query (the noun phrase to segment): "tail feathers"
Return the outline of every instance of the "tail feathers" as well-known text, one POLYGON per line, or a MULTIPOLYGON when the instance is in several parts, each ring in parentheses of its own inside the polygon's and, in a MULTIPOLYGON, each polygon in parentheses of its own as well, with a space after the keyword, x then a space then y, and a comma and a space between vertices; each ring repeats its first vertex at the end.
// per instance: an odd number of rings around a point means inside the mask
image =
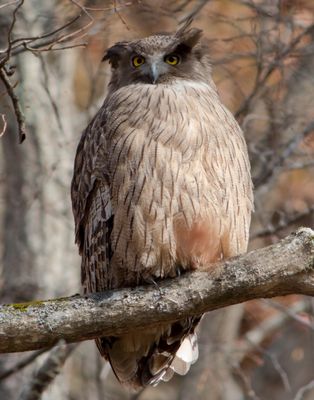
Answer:
POLYGON ((139 355, 145 355, 147 352, 145 344, 139 341, 134 341, 134 337, 131 333, 129 336, 114 338, 102 338, 96 340, 97 346, 103 356, 109 361, 113 371, 120 383, 135 389, 142 387, 141 380, 138 373, 139 367, 139 355))
POLYGON ((190 366, 197 360, 198 356, 197 338, 194 329, 200 318, 196 318, 192 321, 181 321, 166 327, 156 328, 150 332, 141 335, 137 334, 131 334, 127 336, 116 338, 103 338, 97 340, 97 344, 103 356, 108 359, 115 374, 119 381, 123 384, 137 390, 144 386, 151 385, 156 386, 161 380, 166 381, 170 380, 176 372, 181 375, 186 374, 189 370, 190 366), (181 327, 181 331, 179 335, 179 323, 181 327))
POLYGON ((180 375, 185 375, 189 370, 191 365, 195 363, 198 358, 198 347, 196 334, 192 334, 184 339, 171 364, 170 367, 174 372, 180 375))
POLYGON ((122 383, 129 384, 134 380, 135 386, 141 385, 137 378, 137 374, 138 366, 136 360, 133 356, 126 352, 122 358, 120 353, 118 358, 114 353, 110 355, 110 363, 113 370, 118 379, 122 383))
POLYGON ((155 386, 162 380, 166 382, 170 380, 173 376, 176 373, 180 375, 185 375, 189 370, 191 365, 197 361, 198 357, 198 348, 197 337, 195 333, 192 333, 184 339, 176 353, 171 357, 171 361, 169 363, 169 356, 168 359, 168 363, 163 364, 158 372, 154 374, 154 363, 151 369, 153 376, 149 383, 155 386))
POLYGON ((157 386, 157 385, 160 381, 161 380, 165 382, 168 382, 173 377, 175 373, 173 369, 169 368, 167 369, 166 369, 160 377, 160 379, 155 382, 157 383, 153 384, 153 386, 157 386))

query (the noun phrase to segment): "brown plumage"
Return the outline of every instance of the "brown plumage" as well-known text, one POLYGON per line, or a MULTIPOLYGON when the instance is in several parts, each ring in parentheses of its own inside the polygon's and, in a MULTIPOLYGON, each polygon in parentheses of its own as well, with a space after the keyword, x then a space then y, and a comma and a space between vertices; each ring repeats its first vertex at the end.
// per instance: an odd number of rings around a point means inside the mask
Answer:
MULTIPOLYGON (((135 285, 177 275, 179 271, 192 269, 246 251, 252 204, 252 187, 246 145, 240 128, 232 115, 221 103, 212 79, 208 55, 199 42, 202 31, 185 26, 174 34, 161 34, 135 41, 117 43, 107 51, 104 59, 111 61, 112 77, 104 104, 83 133, 76 155, 72 188, 72 199, 76 228, 76 238, 82 257, 82 284, 86 293, 135 285)), ((157 383, 160 379, 169 380, 174 370, 182 374, 187 372, 189 366, 197 357, 197 347, 194 330, 200 316, 146 331, 141 335, 131 333, 125 336, 98 339, 97 344, 101 354, 107 358, 121 383, 136 387, 157 383)))

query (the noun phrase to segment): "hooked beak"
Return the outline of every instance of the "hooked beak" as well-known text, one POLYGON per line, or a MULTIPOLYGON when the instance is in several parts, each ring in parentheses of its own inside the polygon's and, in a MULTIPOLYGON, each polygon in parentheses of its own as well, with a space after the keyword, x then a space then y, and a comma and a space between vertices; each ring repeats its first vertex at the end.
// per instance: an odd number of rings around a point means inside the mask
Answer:
POLYGON ((156 63, 152 63, 151 68, 151 72, 152 82, 154 85, 157 81, 159 77, 159 73, 156 63))

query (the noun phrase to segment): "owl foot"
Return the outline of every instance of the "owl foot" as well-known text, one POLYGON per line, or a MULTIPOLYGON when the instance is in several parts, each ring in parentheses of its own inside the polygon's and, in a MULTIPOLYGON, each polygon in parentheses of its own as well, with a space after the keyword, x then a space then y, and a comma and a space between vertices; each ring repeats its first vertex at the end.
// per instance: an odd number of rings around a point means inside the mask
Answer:
POLYGON ((163 295, 162 289, 161 288, 156 281, 152 278, 147 278, 145 281, 150 284, 154 285, 155 287, 158 291, 158 297, 157 301, 161 300, 163 295))

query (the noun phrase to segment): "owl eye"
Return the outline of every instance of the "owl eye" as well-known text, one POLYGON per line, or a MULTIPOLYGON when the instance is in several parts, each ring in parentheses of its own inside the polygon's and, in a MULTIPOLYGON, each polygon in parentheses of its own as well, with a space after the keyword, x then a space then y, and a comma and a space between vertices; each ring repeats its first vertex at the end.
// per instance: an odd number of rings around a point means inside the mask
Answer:
POLYGON ((172 54, 167 55, 164 59, 164 61, 170 65, 175 66, 173 65, 177 65, 180 61, 180 57, 178 55, 172 54))
POLYGON ((132 59, 132 64, 134 67, 138 67, 144 64, 145 62, 145 58, 142 56, 134 56, 132 59))

